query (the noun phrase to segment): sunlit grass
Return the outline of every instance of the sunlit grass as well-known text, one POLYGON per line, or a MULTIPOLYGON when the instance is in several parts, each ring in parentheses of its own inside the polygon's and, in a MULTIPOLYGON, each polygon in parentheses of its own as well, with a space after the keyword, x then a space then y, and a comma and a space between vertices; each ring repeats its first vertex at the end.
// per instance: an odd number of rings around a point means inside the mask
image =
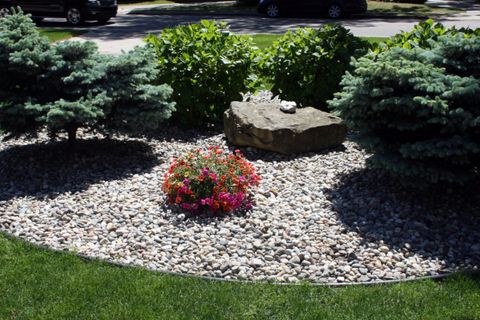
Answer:
MULTIPOLYGON (((258 47, 258 48, 263 49, 267 48, 272 45, 275 40, 277 40, 283 36, 283 34, 254 34, 250 36, 252 36, 254 44, 258 47)), ((388 38, 382 37, 360 37, 372 43, 377 43, 385 40, 388 38)))
POLYGON ((278 286, 270 284, 247 284, 210 281, 151 272, 140 268, 129 268, 112 266, 102 262, 85 260, 71 254, 50 251, 1 235, 0 236, 0 319, 300 319, 383 319, 480 319, 480 276, 458 276, 441 282, 424 281, 392 285, 360 286, 340 288, 317 287, 309 285, 278 286))
POLYGON ((51 42, 61 41, 62 40, 66 40, 73 37, 79 36, 87 32, 87 31, 83 30, 73 29, 67 29, 45 28, 40 28, 39 31, 41 35, 48 37, 51 42))
POLYGON ((457 13, 463 10, 456 8, 441 8, 424 4, 397 3, 393 2, 368 1, 368 13, 371 14, 383 15, 406 16, 425 16, 443 14, 453 13, 457 13))
POLYGON ((133 0, 125 0, 123 1, 121 0, 117 3, 121 6, 130 6, 152 5, 156 5, 171 4, 175 3, 175 2, 168 0, 155 0, 149 1, 141 0, 137 1, 133 0))

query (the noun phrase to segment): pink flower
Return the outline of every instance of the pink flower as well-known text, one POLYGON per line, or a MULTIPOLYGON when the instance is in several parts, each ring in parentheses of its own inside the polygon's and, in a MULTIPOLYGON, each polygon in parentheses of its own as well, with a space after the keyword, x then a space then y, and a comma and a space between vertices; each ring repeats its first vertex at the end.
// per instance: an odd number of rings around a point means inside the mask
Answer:
POLYGON ((217 175, 214 173, 210 173, 210 180, 211 178, 214 182, 218 182, 217 175))
POLYGON ((229 212, 244 206, 250 209, 252 205, 249 201, 250 188, 258 184, 260 178, 255 172, 254 166, 244 159, 239 150, 235 150, 235 153, 226 155, 219 147, 211 147, 207 153, 197 150, 175 160, 168 171, 164 176, 164 182, 161 189, 168 194, 169 199, 185 210, 194 212, 204 208, 214 212, 222 211, 229 212))
POLYGON ((204 198, 206 199, 201 199, 201 204, 205 206, 205 205, 207 206, 211 206, 213 204, 213 200, 210 198, 204 198))

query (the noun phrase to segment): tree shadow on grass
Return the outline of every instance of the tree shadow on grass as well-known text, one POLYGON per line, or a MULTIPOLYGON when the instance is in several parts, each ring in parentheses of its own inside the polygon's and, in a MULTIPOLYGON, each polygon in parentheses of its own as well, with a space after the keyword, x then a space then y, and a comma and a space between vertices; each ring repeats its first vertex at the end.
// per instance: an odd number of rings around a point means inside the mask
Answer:
POLYGON ((458 266, 480 265, 480 190, 478 182, 467 187, 439 186, 421 189, 403 186, 395 179, 375 170, 364 169, 342 177, 337 187, 326 191, 340 220, 349 230, 359 233, 363 238, 365 243, 384 243, 393 248, 403 251, 409 251, 433 259, 437 258, 445 262, 445 268, 454 268, 458 266))
POLYGON ((396 14, 403 17, 411 15, 423 15, 427 16, 431 14, 435 14, 437 12, 432 11, 432 7, 424 5, 422 6, 412 6, 404 7, 395 5, 390 8, 376 8, 369 10, 369 15, 376 14, 396 14))
POLYGON ((75 193, 86 189, 89 185, 103 181, 109 181, 123 179, 135 174, 148 172, 160 162, 149 145, 143 142, 137 141, 101 140, 93 139, 91 140, 79 140, 75 148, 75 153, 69 153, 67 142, 55 142, 42 144, 19 145, 10 147, 0 151, 0 201, 7 201, 15 197, 30 196, 38 198, 49 197, 55 197, 66 192, 75 193))

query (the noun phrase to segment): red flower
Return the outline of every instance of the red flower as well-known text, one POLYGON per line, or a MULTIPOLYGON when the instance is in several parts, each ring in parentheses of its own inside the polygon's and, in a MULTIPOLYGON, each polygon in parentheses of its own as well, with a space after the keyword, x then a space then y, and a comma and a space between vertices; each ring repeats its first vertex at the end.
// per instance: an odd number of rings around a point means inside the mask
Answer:
POLYGON ((243 157, 239 150, 235 150, 235 154, 224 155, 223 150, 218 147, 210 147, 208 152, 204 153, 198 149, 174 160, 168 171, 164 175, 164 181, 161 190, 167 194, 169 203, 175 203, 185 210, 195 212, 202 208, 206 208, 213 212, 221 211, 228 212, 249 204, 248 196, 251 188, 257 185, 260 179, 256 173, 254 167, 247 161, 243 157))

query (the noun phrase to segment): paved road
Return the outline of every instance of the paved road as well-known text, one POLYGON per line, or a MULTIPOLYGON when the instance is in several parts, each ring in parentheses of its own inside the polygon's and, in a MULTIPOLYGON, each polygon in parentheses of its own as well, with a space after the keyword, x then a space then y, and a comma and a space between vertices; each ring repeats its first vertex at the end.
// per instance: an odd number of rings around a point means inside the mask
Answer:
MULTIPOLYGON (((91 40, 97 43, 101 52, 105 53, 118 54, 123 50, 127 51, 137 45, 141 45, 143 37, 150 33, 159 33, 163 28, 175 25, 193 23, 205 18, 212 19, 216 17, 199 16, 161 15, 157 16, 143 15, 127 15, 128 10, 122 9, 117 17, 108 25, 100 26, 93 23, 85 26, 90 31, 80 37, 74 38, 74 40, 91 40)), ((290 29, 307 26, 312 27, 318 27, 326 23, 332 22, 332 20, 324 19, 298 18, 284 18, 272 19, 264 17, 228 17, 220 18, 215 19, 227 22, 231 27, 232 31, 240 33, 283 33, 290 29)), ((419 20, 413 19, 381 19, 353 18, 340 21, 342 25, 352 30, 355 35, 362 36, 390 36, 402 30, 409 30, 419 20)), ((445 17, 439 20, 448 26, 469 27, 475 28, 480 27, 480 11, 470 11, 465 14, 445 17)), ((65 27, 63 22, 52 21, 43 23, 44 26, 65 27)))

